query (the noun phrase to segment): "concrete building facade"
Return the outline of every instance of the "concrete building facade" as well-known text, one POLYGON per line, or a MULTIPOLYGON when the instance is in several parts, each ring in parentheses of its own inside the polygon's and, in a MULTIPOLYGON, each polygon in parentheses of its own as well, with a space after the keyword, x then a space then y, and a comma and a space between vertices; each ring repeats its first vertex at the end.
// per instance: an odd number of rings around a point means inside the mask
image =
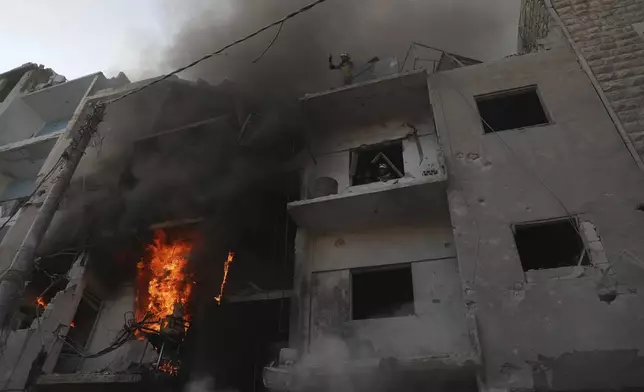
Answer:
MULTIPOLYGON (((633 139, 624 139, 623 118, 613 116, 614 107, 606 105, 606 96, 560 28, 551 21, 557 19, 544 8, 524 9, 523 21, 530 17, 542 25, 522 24, 524 38, 539 36, 539 40, 523 43, 526 49, 545 49, 487 64, 471 65, 430 75, 410 73, 303 98, 302 104, 309 121, 312 159, 303 171, 303 199, 289 204, 289 210, 298 227, 290 350, 283 352, 282 367, 266 368, 265 381, 276 390, 534 390, 621 390, 644 387, 642 348, 644 253, 639 233, 644 230, 641 209, 644 179, 633 139), (381 177, 368 184, 354 182, 361 155, 373 151, 396 155, 395 144, 401 145, 401 158, 391 158, 389 163, 400 165, 398 175, 381 177), (407 289, 407 304, 391 310, 389 300, 407 289), (412 279, 399 278, 408 267, 412 279)), ((378 165, 378 155, 370 154, 371 164, 378 165)))
MULTIPOLYGON (((315 366, 344 369, 336 375, 341 381, 330 377, 328 387, 337 388, 387 358, 396 358, 410 368, 412 384, 432 383, 432 364, 441 362, 443 373, 476 363, 478 357, 468 326, 460 286, 454 241, 450 225, 446 194, 447 172, 429 100, 426 72, 421 70, 305 97, 301 102, 309 120, 309 140, 314 158, 303 173, 302 200, 290 203, 289 210, 298 227, 291 337, 291 342, 310 354, 305 360, 315 366), (380 165, 393 170, 378 181, 371 170, 380 165), (391 287, 381 286, 388 277, 392 277, 391 287), (381 309, 372 302, 385 304, 381 309), (404 292, 407 298, 395 298, 404 292)), ((365 388, 375 388, 374 378, 369 377, 355 382, 365 388)), ((452 381, 447 374, 438 384, 452 381)))
MULTIPOLYGON (((236 161, 229 154, 235 148, 251 148, 253 143, 239 138, 239 131, 246 116, 237 98, 222 86, 214 86, 172 78, 128 99, 111 105, 78 167, 37 254, 36 267, 23 296, 16 304, 14 316, 2 337, 2 356, 0 360, 0 382, 3 389, 68 390, 94 388, 105 390, 144 390, 152 384, 167 389, 167 379, 156 380, 153 376, 168 375, 159 371, 159 345, 154 348, 150 340, 130 338, 116 349, 101 352, 113 344, 126 324, 135 320, 141 287, 137 286, 137 263, 152 240, 152 231, 160 228, 181 233, 199 230, 208 243, 217 243, 218 239, 207 232, 208 218, 201 214, 236 189, 221 190, 209 184, 213 170, 224 171, 234 178, 236 161), (212 165, 213 153, 222 159, 220 165, 212 165), (216 193, 207 197, 194 189, 201 186, 200 191, 216 193)), ((0 247, 3 268, 7 268, 30 228, 48 191, 58 179, 52 173, 75 133, 83 124, 91 103, 119 97, 152 80, 130 83, 123 77, 107 80, 99 74, 88 77, 91 83, 79 99, 67 126, 54 134, 53 144, 40 164, 35 180, 43 191, 26 195, 0 247)), ((236 273, 269 290, 272 277, 284 271, 276 269, 260 276, 251 269, 236 273)), ((265 256, 247 255, 239 248, 239 259, 248 264, 268 262, 265 256)), ((242 295, 232 296, 231 302, 263 301, 266 297, 261 293, 259 300, 242 295)), ((52 95, 51 110, 66 96, 52 95)), ((218 276, 203 286, 211 288, 222 278, 218 276)), ((247 125, 247 138, 254 136, 254 125, 247 125)), ((270 249, 280 263, 287 256, 270 249)), ((287 298, 286 287, 280 287, 280 299, 287 298)), ((280 232, 277 242, 282 253, 283 236, 280 232)), ((225 259, 225 255, 214 254, 207 259, 225 259)), ((270 203, 263 199, 264 210, 270 203)), ((217 264, 216 273, 222 273, 217 264)))
MULTIPOLYGON (((639 237, 643 224, 638 206, 643 190, 642 173, 626 148, 595 90, 570 48, 560 48, 434 75, 430 81, 438 128, 450 172, 449 200, 459 265, 468 312, 475 314, 482 349, 484 384, 493 388, 555 390, 607 390, 642 386, 641 329, 642 316, 640 288, 643 282, 642 258, 644 254, 639 237), (541 104, 547 114, 547 120, 541 125, 485 134, 476 99, 491 93, 514 91, 527 86, 536 87, 541 104), (526 265, 531 253, 522 252, 523 241, 520 230, 556 219, 572 222, 589 260, 571 261, 564 266, 548 265, 546 258, 533 265, 526 265)), ((539 246, 558 247, 562 245, 543 240, 539 246)))

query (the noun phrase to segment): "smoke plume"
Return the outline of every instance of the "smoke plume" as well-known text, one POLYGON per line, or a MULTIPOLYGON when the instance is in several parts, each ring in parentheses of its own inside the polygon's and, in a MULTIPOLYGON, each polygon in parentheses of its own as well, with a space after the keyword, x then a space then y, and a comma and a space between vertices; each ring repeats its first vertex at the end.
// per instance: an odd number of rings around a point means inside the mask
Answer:
MULTIPOLYGON (((433 0, 429 1, 409 0, 356 0, 350 1, 330 0, 286 22, 277 41, 260 61, 253 63, 274 37, 277 27, 187 71, 183 76, 196 79, 202 78, 214 84, 227 79, 243 84, 252 92, 271 95, 291 95, 318 91, 338 84, 341 77, 327 68, 327 55, 333 53, 337 59, 340 52, 349 52, 358 65, 376 56, 383 58, 397 56, 401 62, 411 42, 416 41, 483 61, 496 59, 515 52, 519 2, 508 0, 477 2, 462 0, 433 0)), ((166 0, 164 6, 166 25, 172 36, 170 43, 159 51, 160 65, 150 73, 166 72, 189 62, 261 27, 310 2, 310 0, 255 1, 251 0, 196 0, 178 3, 170 0, 166 0)))

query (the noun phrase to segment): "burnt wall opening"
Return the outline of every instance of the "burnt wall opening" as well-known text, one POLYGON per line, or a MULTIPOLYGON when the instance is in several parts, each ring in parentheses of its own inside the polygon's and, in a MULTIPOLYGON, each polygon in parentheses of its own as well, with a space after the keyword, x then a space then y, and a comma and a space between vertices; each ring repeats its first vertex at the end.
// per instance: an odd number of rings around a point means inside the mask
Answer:
POLYGON ((515 129, 531 126, 547 124, 549 120, 537 91, 537 86, 531 86, 527 87, 505 91, 479 96, 475 98, 476 102, 482 121, 485 133, 515 129))
POLYGON ((353 270, 351 274, 352 306, 352 316, 354 320, 405 316, 414 314, 414 299, 411 264, 399 266, 390 266, 378 268, 353 270))
MULTIPOLYGON (((259 390, 247 372, 249 368, 246 355, 233 365, 219 359, 221 341, 209 347, 214 325, 206 315, 231 308, 230 322, 225 319, 220 323, 230 330, 243 329, 243 324, 266 329, 264 338, 261 330, 245 331, 237 340, 240 348, 260 353, 251 364, 250 370, 267 365, 267 342, 286 341, 289 309, 288 296, 293 280, 293 250, 296 228, 287 215, 286 204, 300 194, 299 174, 291 160, 301 149, 299 125, 287 107, 261 109, 253 106, 251 121, 244 125, 249 109, 218 87, 199 87, 189 83, 168 81, 133 97, 127 105, 114 105, 103 124, 111 130, 100 144, 87 150, 46 238, 45 247, 54 251, 71 246, 88 251, 87 287, 105 302, 122 303, 123 295, 132 295, 132 285, 139 294, 147 294, 136 264, 147 257, 157 229, 162 229, 169 242, 187 241, 190 245, 184 280, 192 286, 185 312, 190 316, 190 325, 178 353, 181 365, 175 381, 182 383, 199 374, 243 374, 226 381, 233 385, 239 380, 251 380, 251 387, 242 385, 243 390, 259 390), (250 297, 281 292, 284 298, 249 304, 228 301, 229 297, 250 297), (220 307, 214 299, 220 294, 228 252, 233 252, 220 307)), ((119 320, 122 324, 123 315, 100 313, 97 322, 119 320)))
POLYGON ((567 266, 588 265, 589 259, 582 239, 579 234, 577 223, 572 217, 549 221, 521 224, 514 226, 515 240, 524 271, 533 270, 555 268, 567 266))
POLYGON ((350 168, 351 182, 352 185, 360 185, 367 184, 379 181, 386 181, 402 177, 404 173, 403 147, 401 141, 390 142, 374 145, 353 150, 351 156, 350 168))
POLYGON ((236 390, 242 392, 267 391, 262 382, 262 368, 272 361, 277 361, 280 349, 288 346, 288 332, 290 303, 288 299, 271 300, 231 303, 223 303, 220 307, 213 303, 202 308, 196 316, 195 324, 186 338, 186 366, 193 369, 200 369, 200 377, 210 377, 214 382, 216 390, 236 390))
MULTIPOLYGON (((190 244, 185 271, 185 281, 192 286, 186 310, 190 323, 185 339, 172 354, 181 364, 176 380, 181 383, 194 378, 193 374, 211 374, 231 385, 238 383, 243 390, 261 390, 261 368, 280 352, 275 347, 285 346, 288 339, 288 312, 290 308, 288 294, 292 288, 294 255, 293 251, 296 228, 287 213, 286 206, 290 196, 280 191, 264 189, 237 197, 219 205, 216 210, 195 222, 187 223, 183 220, 161 222, 143 230, 110 238, 91 248, 88 278, 93 289, 101 293, 101 298, 113 299, 121 293, 120 286, 136 284, 137 319, 143 316, 149 296, 147 289, 150 276, 148 267, 139 270, 137 263, 149 257, 150 245, 154 243, 159 230, 163 232, 165 244, 184 242, 190 244), (245 354, 233 362, 223 360, 222 355, 229 355, 233 348, 220 352, 220 347, 228 342, 226 335, 231 335, 245 354), (227 253, 234 252, 234 261, 230 264, 220 307, 214 299, 220 293, 227 253), (218 327, 214 329, 211 313, 223 313, 215 319, 224 330, 223 342, 213 340, 212 333, 220 334, 218 327), (247 369, 254 369, 257 382, 254 389, 243 383, 254 379, 247 369), (283 298, 265 301, 260 297, 276 294, 283 298), (237 301, 244 301, 251 296, 255 302, 232 302, 233 298, 237 301), (252 351, 255 357, 245 355, 252 351)), ((161 341, 154 343, 158 355, 161 341)))
POLYGON ((79 256, 79 252, 73 248, 68 248, 49 254, 39 256, 35 262, 35 268, 25 289, 25 293, 18 305, 18 310, 14 316, 13 324, 15 328, 20 329, 29 328, 35 318, 43 312, 46 306, 60 290, 64 290, 68 282, 67 272, 79 256))

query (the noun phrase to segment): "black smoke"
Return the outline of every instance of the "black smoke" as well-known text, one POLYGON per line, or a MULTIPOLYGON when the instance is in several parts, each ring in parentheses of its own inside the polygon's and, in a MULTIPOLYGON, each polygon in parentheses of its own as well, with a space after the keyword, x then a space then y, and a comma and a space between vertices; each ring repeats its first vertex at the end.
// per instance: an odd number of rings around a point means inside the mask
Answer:
MULTIPOLYGON (((297 132, 302 130, 294 97, 337 86, 342 78, 327 68, 328 53, 349 52, 358 64, 375 56, 403 58, 412 40, 483 61, 499 58, 514 51, 518 1, 502 0, 467 3, 463 0, 330 0, 286 23, 278 39, 262 59, 253 63, 273 38, 277 28, 185 72, 182 77, 205 80, 215 86, 228 79, 242 88, 230 96, 251 103, 243 111, 224 97, 226 86, 168 87, 164 84, 108 109, 105 126, 83 160, 57 218, 49 233, 53 251, 70 242, 75 247, 93 249, 93 268, 108 266, 96 273, 104 280, 111 275, 115 284, 124 280, 116 261, 127 243, 138 250, 150 240, 149 224, 183 218, 204 217, 200 231, 208 240, 207 254, 196 267, 206 282, 195 290, 195 314, 213 315, 212 297, 217 288, 225 253, 230 249, 238 251, 238 263, 234 267, 229 288, 232 293, 257 286, 265 290, 287 289, 291 280, 293 230, 289 231, 284 204, 299 186, 283 169, 300 148, 297 132), (229 116, 223 120, 193 127, 187 125, 210 119, 220 114, 229 116), (251 126, 242 134, 243 123, 252 112, 251 126), (168 134, 156 140, 140 141, 156 134, 168 134), (183 127, 187 129, 175 134, 166 132, 183 127), (223 109, 216 102, 231 104, 223 109)), ((150 77, 183 65, 273 21, 310 0, 198 0, 183 2, 165 1, 169 18, 179 9, 186 16, 168 46, 161 51, 161 64, 146 64, 146 69, 158 68, 150 77)), ((192 335, 194 370, 204 372, 213 366, 206 361, 217 345, 207 345, 211 324, 196 316, 192 335)), ((289 305, 279 303, 276 325, 289 305)), ((132 266, 139 255, 121 257, 132 266)))
MULTIPOLYGON (((396 56, 402 61, 411 42, 415 41, 483 61, 494 60, 515 52, 519 2, 508 0, 478 1, 456 0, 329 0, 285 23, 279 37, 268 53, 258 63, 253 63, 273 38, 278 28, 269 31, 185 72, 186 77, 217 83, 229 79, 246 86, 247 90, 268 97, 297 95, 331 87, 339 84, 340 76, 328 70, 327 59, 329 53, 335 54, 336 60, 340 52, 349 52, 358 65, 376 56, 383 58, 396 56)), ((166 2, 166 12, 169 19, 176 14, 183 14, 183 21, 160 56, 164 61, 157 70, 165 72, 185 64, 273 21, 311 1, 309 0, 256 1, 252 0, 210 0, 186 2, 182 7, 173 2, 166 2)))

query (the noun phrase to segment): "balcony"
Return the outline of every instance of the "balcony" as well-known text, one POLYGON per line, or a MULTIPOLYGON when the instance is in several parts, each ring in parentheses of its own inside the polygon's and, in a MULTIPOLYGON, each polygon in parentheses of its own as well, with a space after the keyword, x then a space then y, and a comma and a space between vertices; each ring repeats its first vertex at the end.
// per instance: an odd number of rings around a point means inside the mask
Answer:
POLYGON ((351 230, 367 227, 424 221, 437 214, 445 214, 447 209, 445 188, 447 176, 437 138, 425 71, 415 71, 386 77, 304 97, 301 102, 308 121, 307 137, 311 158, 303 170, 301 200, 287 204, 290 214, 299 226, 317 231, 351 230))
POLYGON ((447 211, 446 190, 446 176, 440 178, 416 179, 403 179, 389 183, 375 184, 371 186, 364 186, 343 193, 306 200, 292 202, 287 205, 292 218, 299 226, 317 231, 330 231, 351 230, 369 227, 379 227, 406 223, 423 222, 434 217, 438 214, 444 215, 447 211))
POLYGON ((14 145, 0 146, 0 166, 4 169, 0 175, 0 202, 18 199, 26 197, 32 193, 36 186, 36 178, 51 150, 56 142, 59 132, 38 138, 28 139, 28 142, 16 143, 14 145))

